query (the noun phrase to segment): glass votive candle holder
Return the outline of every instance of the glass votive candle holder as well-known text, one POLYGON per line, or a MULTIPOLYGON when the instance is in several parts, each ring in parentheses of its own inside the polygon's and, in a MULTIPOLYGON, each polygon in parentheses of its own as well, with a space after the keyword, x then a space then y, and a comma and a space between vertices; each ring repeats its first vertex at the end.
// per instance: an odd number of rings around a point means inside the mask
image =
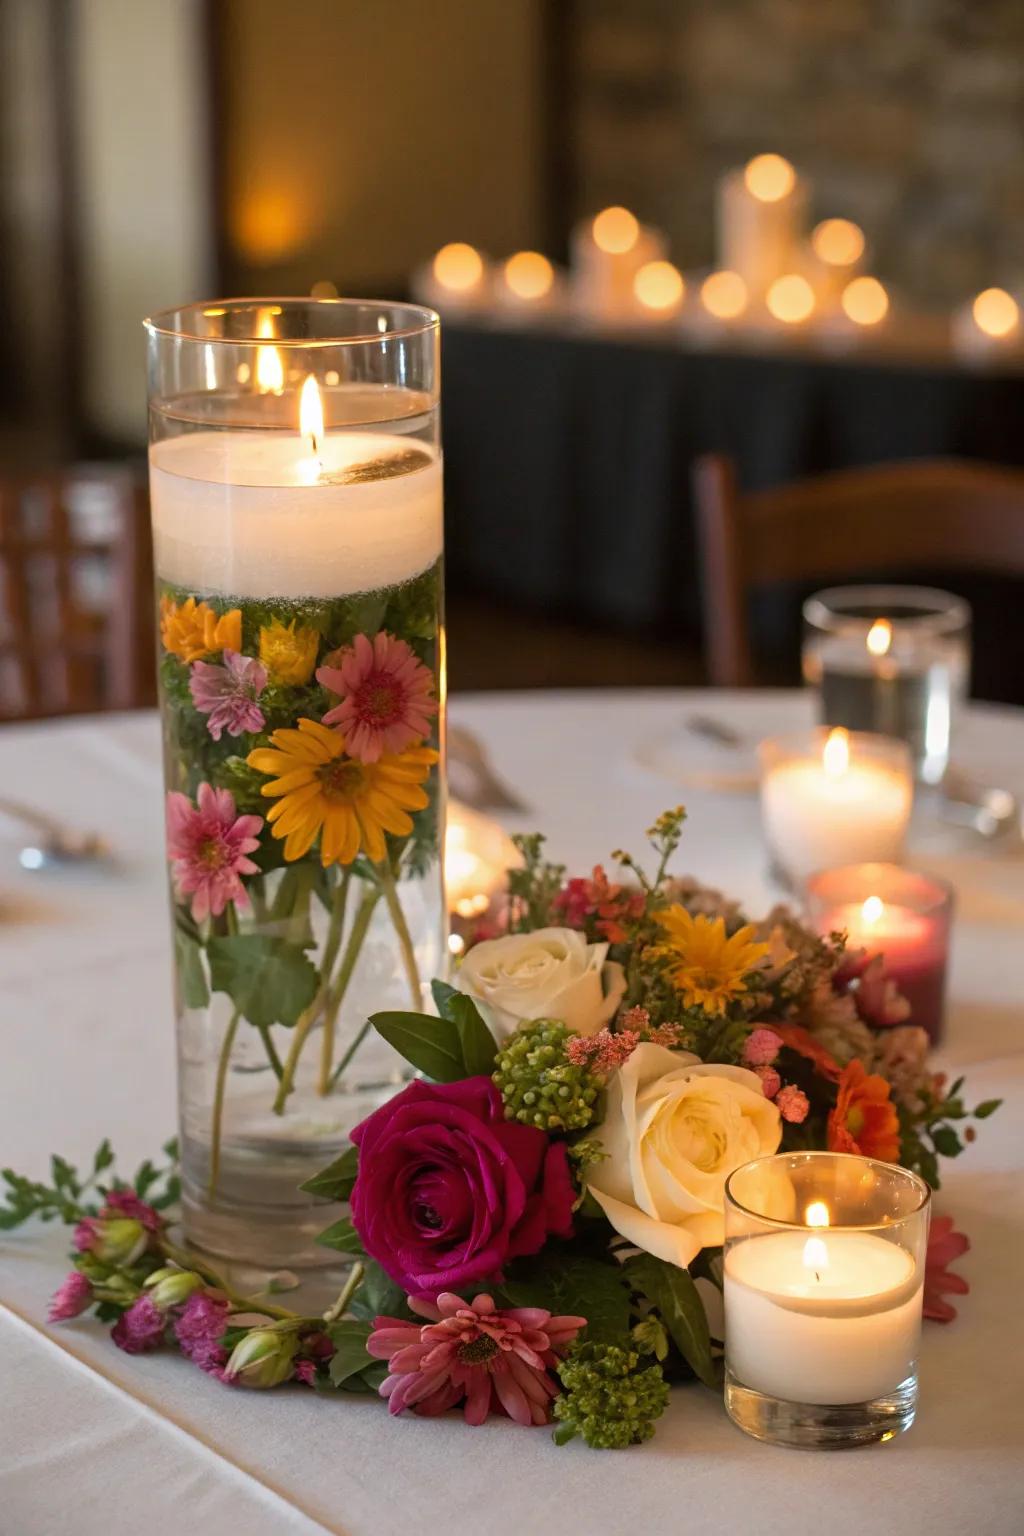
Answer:
POLYGON ((965 601, 951 594, 928 588, 862 585, 827 589, 809 598, 804 606, 803 674, 806 681, 817 690, 820 719, 824 724, 900 737, 910 747, 917 776, 924 782, 937 785, 946 773, 956 716, 966 696, 970 657, 970 607, 965 601))
POLYGON ((913 801, 913 773, 909 750, 903 741, 867 733, 819 728, 790 736, 768 739, 759 744, 762 823, 775 871, 783 881, 798 889, 809 874, 821 868, 867 861, 896 862, 902 858, 913 801))
POLYGON ((925 1029, 934 1045, 943 1040, 947 969, 954 894, 948 883, 890 863, 864 863, 814 873, 806 882, 804 897, 808 923, 821 935, 844 929, 851 950, 866 950, 869 957, 884 956, 885 971, 911 1007, 909 1022, 925 1029))
POLYGON ((830 1152, 801 1152, 757 1159, 734 1171, 726 1184, 724 1280, 725 1326, 725 1404, 732 1421, 753 1437, 781 1445, 809 1448, 845 1448, 889 1439, 912 1424, 917 1400, 917 1371, 931 1191, 920 1177, 896 1165, 830 1152))

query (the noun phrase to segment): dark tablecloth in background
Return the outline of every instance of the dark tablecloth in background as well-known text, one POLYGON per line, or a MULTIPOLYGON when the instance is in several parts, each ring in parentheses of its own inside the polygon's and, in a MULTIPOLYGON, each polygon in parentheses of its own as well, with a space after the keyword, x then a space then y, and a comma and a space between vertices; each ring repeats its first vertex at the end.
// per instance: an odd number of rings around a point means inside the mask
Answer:
MULTIPOLYGON (((657 626, 696 637, 700 621, 689 476, 694 457, 711 449, 733 456, 745 488, 760 488, 830 469, 920 457, 960 456, 1024 464, 1024 376, 817 357, 687 351, 673 343, 446 324, 443 337, 444 417, 449 568, 453 587, 587 620, 634 627, 657 626)), ((777 601, 765 609, 764 623, 781 612, 777 601)))

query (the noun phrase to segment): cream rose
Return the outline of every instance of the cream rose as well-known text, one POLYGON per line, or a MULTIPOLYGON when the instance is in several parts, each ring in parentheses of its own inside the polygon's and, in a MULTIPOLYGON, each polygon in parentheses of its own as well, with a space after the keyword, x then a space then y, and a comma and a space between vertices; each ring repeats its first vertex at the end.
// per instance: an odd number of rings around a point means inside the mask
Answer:
POLYGON ((724 1185, 730 1173, 744 1162, 776 1151, 781 1138, 781 1117, 774 1104, 764 1097, 760 1080, 752 1071, 723 1064, 703 1064, 694 1056, 647 1043, 639 1045, 609 1084, 606 1116, 602 1124, 588 1134, 601 1142, 607 1156, 588 1167, 586 1183, 616 1231, 637 1247, 685 1269, 703 1247, 722 1244, 724 1236, 724 1185))
POLYGON ((573 929, 552 927, 482 942, 470 950, 457 973, 456 985, 477 1003, 496 1037, 503 1040, 524 1022, 543 1018, 560 1021, 577 1034, 592 1035, 611 1021, 625 992, 625 978, 621 965, 607 961, 608 943, 588 944, 584 936, 573 929))

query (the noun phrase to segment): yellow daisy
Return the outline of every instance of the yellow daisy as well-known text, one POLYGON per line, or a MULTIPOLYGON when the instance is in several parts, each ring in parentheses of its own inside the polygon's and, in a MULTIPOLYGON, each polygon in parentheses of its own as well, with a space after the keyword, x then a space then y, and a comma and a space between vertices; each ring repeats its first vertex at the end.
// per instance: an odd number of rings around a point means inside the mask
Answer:
POLYGON ((376 763, 363 763, 346 755, 344 738, 336 731, 303 717, 296 728, 277 729, 271 736, 271 747, 254 749, 247 757, 248 766, 275 777, 261 789, 263 795, 277 799, 267 816, 275 837, 285 841, 284 854, 288 862, 303 858, 319 835, 321 863, 325 866, 335 863, 350 864, 362 849, 374 863, 386 857, 385 832, 404 837, 413 830, 409 812, 425 808, 429 800, 422 784, 439 755, 433 749, 415 745, 398 754, 383 754, 376 763))
POLYGON ((224 648, 240 652, 242 639, 241 610, 236 608, 220 616, 204 601, 198 603, 193 596, 180 605, 164 594, 160 602, 160 634, 165 649, 187 664, 224 648))
POLYGON ((666 935, 666 942, 656 947, 655 955, 664 961, 671 980, 681 993, 688 1008, 700 1008, 710 1015, 724 1014, 729 1002, 746 990, 745 977, 769 951, 769 945, 753 940, 755 929, 747 924, 727 938, 723 917, 693 916, 683 906, 676 904, 656 916, 666 935))
POLYGON ((320 636, 315 628, 299 625, 295 619, 286 625, 276 617, 269 625, 261 628, 259 642, 259 658, 276 682, 300 686, 309 682, 315 666, 320 636))

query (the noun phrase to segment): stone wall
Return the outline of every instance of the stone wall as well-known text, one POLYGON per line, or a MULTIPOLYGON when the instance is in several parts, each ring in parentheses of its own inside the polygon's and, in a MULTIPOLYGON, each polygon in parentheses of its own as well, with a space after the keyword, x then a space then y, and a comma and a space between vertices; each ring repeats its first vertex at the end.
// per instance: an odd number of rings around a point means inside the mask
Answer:
POLYGON ((949 304, 993 282, 1012 287, 1024 281, 1024 0, 574 0, 570 120, 575 211, 582 215, 614 200, 669 231, 675 259, 685 268, 709 263, 713 254, 713 192, 719 173, 761 151, 774 150, 788 156, 814 182, 814 218, 841 215, 856 219, 869 234, 872 270, 922 304, 949 304))

